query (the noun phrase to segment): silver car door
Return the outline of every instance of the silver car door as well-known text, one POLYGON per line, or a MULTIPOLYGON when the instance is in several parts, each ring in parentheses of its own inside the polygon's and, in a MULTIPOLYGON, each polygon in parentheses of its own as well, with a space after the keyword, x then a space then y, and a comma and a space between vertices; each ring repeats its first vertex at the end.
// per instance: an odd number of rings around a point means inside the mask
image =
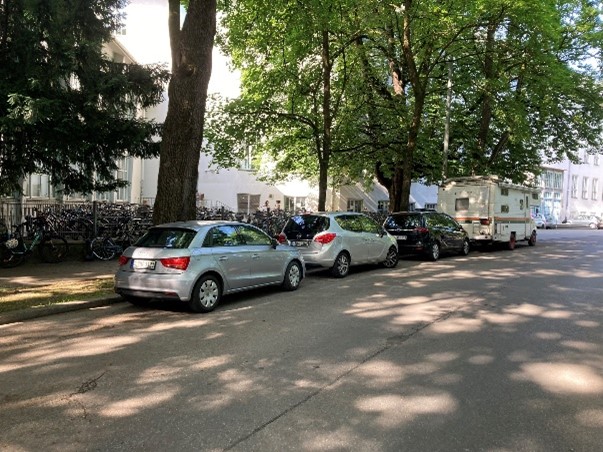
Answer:
POLYGON ((216 264, 220 269, 225 278, 226 290, 240 289, 248 285, 250 270, 250 254, 241 243, 236 226, 232 225, 221 225, 213 228, 208 232, 209 237, 209 241, 216 264))
POLYGON ((359 219, 360 215, 341 215, 337 217, 337 222, 342 229, 343 243, 343 248, 350 252, 351 258, 351 262, 354 264, 362 263, 367 261, 366 252, 367 244, 362 229, 362 225, 359 219))
POLYGON ((264 232, 250 225, 242 225, 238 227, 238 232, 241 238, 242 246, 249 255, 249 285, 253 285, 273 283, 281 281, 284 267, 284 251, 274 248, 272 239, 264 232))
POLYGON ((365 242, 365 250, 368 261, 377 261, 385 259, 390 245, 384 238, 382 233, 382 229, 378 223, 371 218, 363 216, 361 219, 363 230, 363 234, 365 242))

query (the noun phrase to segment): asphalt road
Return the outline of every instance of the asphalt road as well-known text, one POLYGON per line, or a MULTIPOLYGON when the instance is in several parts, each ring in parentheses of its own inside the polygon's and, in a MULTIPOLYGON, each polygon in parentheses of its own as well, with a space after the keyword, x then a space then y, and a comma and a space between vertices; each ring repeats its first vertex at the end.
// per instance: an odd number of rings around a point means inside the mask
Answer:
POLYGON ((295 293, 266 290, 230 297, 215 312, 201 316, 164 302, 143 309, 121 303, 0 326, 0 451, 165 451, 233 450, 253 451, 602 451, 603 441, 603 231, 577 230, 541 230, 537 247, 519 246, 513 251, 476 251, 465 257, 445 257, 435 263, 405 258, 396 269, 359 268, 344 279, 333 279, 323 272, 313 272, 295 293))

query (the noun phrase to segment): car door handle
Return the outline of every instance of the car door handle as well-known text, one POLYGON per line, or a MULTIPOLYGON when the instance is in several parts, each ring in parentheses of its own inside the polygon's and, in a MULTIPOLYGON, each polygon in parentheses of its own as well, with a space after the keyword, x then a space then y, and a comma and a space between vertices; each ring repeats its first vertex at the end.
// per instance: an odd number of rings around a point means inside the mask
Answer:
POLYGON ((228 257, 226 256, 220 256, 219 259, 219 261, 224 261, 228 260, 228 257))
POLYGON ((252 259, 256 259, 260 258, 260 255, 256 253, 257 254, 253 254, 252 257, 251 255, 252 259))

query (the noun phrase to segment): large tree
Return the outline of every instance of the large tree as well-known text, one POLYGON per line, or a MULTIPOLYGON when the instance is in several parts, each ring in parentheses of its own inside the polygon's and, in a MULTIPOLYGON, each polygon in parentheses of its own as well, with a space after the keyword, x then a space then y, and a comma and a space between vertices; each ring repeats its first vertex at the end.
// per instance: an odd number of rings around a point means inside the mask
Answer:
POLYGON ((211 75, 213 45, 216 28, 216 0, 188 0, 186 14, 181 26, 180 13, 180 0, 169 0, 169 28, 172 59, 172 74, 168 90, 169 99, 167 116, 164 125, 160 157, 157 198, 154 206, 153 221, 157 223, 172 221, 194 219, 196 215, 196 199, 198 176, 198 167, 203 136, 208 83, 211 75))
POLYGON ((242 73, 243 91, 241 97, 213 110, 210 124, 208 149, 221 164, 232 164, 232 149, 242 148, 237 143, 251 144, 256 152, 265 151, 272 155, 277 163, 276 171, 271 174, 281 179, 292 173, 318 182, 318 209, 324 211, 332 157, 349 145, 348 133, 358 133, 347 128, 350 72, 347 56, 357 37, 355 30, 349 28, 348 15, 362 3, 352 0, 292 2, 288 0, 264 1, 244 0, 235 2, 224 2, 223 32, 220 42, 233 59, 234 64, 242 73))
POLYGON ((160 102, 168 71, 158 66, 144 66, 114 62, 102 52, 103 45, 112 39, 112 33, 120 26, 121 18, 118 12, 124 5, 125 0, 55 0, 51 1, 3 0, 0 4, 0 196, 20 191, 22 178, 31 173, 49 173, 54 184, 68 193, 73 191, 84 192, 111 190, 126 183, 115 178, 116 161, 125 156, 149 157, 158 154, 158 145, 153 138, 161 131, 157 124, 139 118, 135 113, 139 108, 145 108, 160 102))

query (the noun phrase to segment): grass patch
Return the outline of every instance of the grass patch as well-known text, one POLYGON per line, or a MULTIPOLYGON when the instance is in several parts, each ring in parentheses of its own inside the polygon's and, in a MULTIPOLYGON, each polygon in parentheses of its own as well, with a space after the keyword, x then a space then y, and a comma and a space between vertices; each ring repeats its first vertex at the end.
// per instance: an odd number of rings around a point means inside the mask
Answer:
POLYGON ((113 278, 95 278, 95 279, 72 281, 61 281, 56 283, 39 286, 33 286, 11 285, 7 287, 0 287, 0 313, 4 313, 17 310, 45 306, 72 301, 85 301, 97 298, 103 296, 114 295, 113 286, 113 278))

